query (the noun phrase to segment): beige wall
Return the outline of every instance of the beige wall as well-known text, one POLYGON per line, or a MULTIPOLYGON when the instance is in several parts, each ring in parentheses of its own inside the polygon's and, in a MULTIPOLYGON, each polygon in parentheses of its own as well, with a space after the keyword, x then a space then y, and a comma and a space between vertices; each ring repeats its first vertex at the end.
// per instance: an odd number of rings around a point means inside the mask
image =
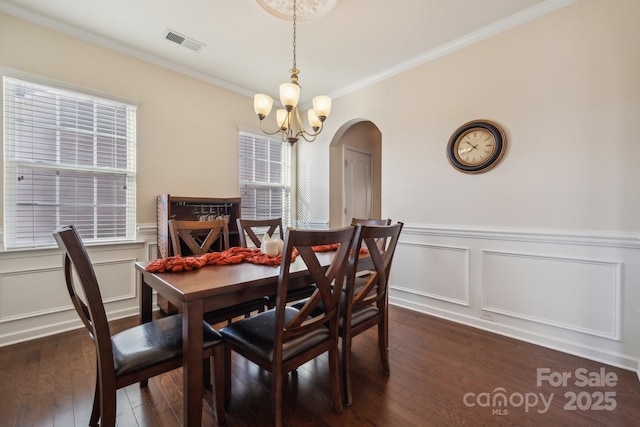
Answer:
MULTIPOLYGON (((301 157, 317 159, 318 169, 311 172, 320 183, 328 161, 324 152, 327 140, 342 124, 356 118, 370 119, 382 132, 382 216, 400 219, 412 224, 434 224, 467 226, 577 230, 640 231, 640 166, 640 146, 636 127, 640 117, 640 3, 636 0, 582 0, 574 4, 348 95, 337 98, 322 141, 315 146, 301 145, 301 157), (456 128, 467 121, 478 118, 493 119, 505 128, 509 143, 506 155, 498 166, 485 174, 469 175, 458 172, 449 165, 445 152, 447 141, 456 128)), ((322 221, 329 213, 321 203, 324 196, 316 192, 316 221, 322 221)))
POLYGON ((138 105, 138 149, 137 153, 138 187, 138 223, 155 223, 155 195, 166 193, 183 196, 218 197, 239 196, 237 135, 239 126, 254 126, 254 117, 250 98, 207 83, 26 22, 0 13, 0 66, 7 67, 135 101, 138 105))
MULTIPOLYGON (((446 224, 480 226, 621 231, 640 230, 640 201, 636 187, 640 180, 636 159, 640 158, 640 145, 635 143, 634 123, 640 115, 640 49, 639 2, 632 0, 584 0, 356 92, 335 99, 333 112, 319 141, 300 146, 301 165, 310 170, 312 199, 304 203, 311 222, 329 223, 329 142, 341 125, 355 119, 371 120, 382 132, 383 152, 382 215, 417 224, 446 224), (444 148, 450 135, 461 123, 478 118, 493 119, 505 128, 510 144, 500 165, 483 175, 466 175, 454 170, 447 161, 444 148)), ((255 125, 249 98, 154 65, 0 14, 0 66, 9 67, 134 100, 138 103, 138 223, 155 223, 154 207, 156 194, 237 196, 237 127, 255 125)))

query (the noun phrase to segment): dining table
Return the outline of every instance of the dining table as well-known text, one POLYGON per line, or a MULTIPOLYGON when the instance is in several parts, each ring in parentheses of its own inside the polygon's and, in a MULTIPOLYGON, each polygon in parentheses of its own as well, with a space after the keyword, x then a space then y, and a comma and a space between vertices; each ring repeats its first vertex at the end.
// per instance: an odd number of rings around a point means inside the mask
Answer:
MULTIPOLYGON (((150 272, 145 269, 150 262, 136 262, 135 266, 141 277, 140 318, 141 323, 151 322, 153 313, 153 290, 167 299, 183 315, 183 372, 184 426, 190 427, 201 426, 202 417, 203 383, 203 331, 202 324, 205 313, 267 296, 276 294, 280 266, 254 264, 249 262, 227 265, 209 265, 188 271, 174 272, 150 272)), ((311 278, 302 257, 297 257, 290 267, 289 290, 312 284, 311 278)), ((318 259, 323 266, 328 267, 336 252, 330 251, 318 253, 318 259)), ((368 268, 366 260, 359 263, 360 269, 368 268)))

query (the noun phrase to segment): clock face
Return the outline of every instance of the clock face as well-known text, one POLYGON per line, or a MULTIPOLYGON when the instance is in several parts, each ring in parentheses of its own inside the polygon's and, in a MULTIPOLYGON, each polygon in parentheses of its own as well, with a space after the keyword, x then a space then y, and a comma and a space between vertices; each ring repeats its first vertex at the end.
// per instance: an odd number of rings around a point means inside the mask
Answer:
POLYGON ((447 145, 447 156, 449 161, 452 166, 461 172, 471 174, 483 173, 493 168, 501 159, 505 153, 507 141, 504 131, 498 124, 488 120, 474 120, 464 124, 453 133, 447 145))
POLYGON ((490 132, 482 128, 472 128, 462 135, 456 143, 455 150, 456 156, 461 163, 470 166, 475 166, 481 164, 491 157, 496 148, 495 138, 490 132))

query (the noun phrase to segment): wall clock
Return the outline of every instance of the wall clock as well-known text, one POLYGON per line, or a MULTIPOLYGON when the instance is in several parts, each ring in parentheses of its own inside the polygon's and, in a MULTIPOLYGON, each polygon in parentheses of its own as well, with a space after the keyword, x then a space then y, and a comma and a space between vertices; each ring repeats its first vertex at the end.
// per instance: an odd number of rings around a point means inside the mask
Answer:
POLYGON ((474 174, 485 172, 494 167, 502 158, 506 150, 507 140, 503 129, 497 123, 487 120, 473 120, 462 125, 454 132, 449 140, 447 147, 447 157, 452 166, 458 170, 465 173, 474 174))

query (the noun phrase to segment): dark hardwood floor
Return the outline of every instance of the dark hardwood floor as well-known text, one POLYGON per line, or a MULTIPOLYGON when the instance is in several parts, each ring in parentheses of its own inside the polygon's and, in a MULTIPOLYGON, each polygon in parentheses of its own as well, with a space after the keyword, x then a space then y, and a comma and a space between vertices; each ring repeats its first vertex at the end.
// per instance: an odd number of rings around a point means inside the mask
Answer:
MULTIPOLYGON (((391 375, 387 378, 380 373, 375 331, 371 330, 355 338, 353 350, 354 386, 354 403, 339 416, 331 409, 326 356, 305 365, 287 379, 284 395, 284 423, 288 426, 617 426, 640 426, 640 385, 636 373, 616 368, 396 307, 390 307, 390 351, 391 375), (547 370, 541 385, 537 384, 538 369, 547 370), (570 374, 565 386, 559 379, 570 374)), ((0 349, 0 426, 86 426, 89 418, 95 378, 94 349, 84 329, 0 349)), ((140 389, 137 384, 118 391, 118 426, 180 426, 182 414, 182 371, 176 370, 149 380, 149 388, 140 389)), ((270 375, 234 354, 233 365, 233 396, 228 412, 228 426, 259 426, 271 424, 270 375)), ((204 405, 203 425, 214 425, 208 391, 204 405)), ((138 319, 133 318, 114 322, 112 332, 134 324, 138 319)))

